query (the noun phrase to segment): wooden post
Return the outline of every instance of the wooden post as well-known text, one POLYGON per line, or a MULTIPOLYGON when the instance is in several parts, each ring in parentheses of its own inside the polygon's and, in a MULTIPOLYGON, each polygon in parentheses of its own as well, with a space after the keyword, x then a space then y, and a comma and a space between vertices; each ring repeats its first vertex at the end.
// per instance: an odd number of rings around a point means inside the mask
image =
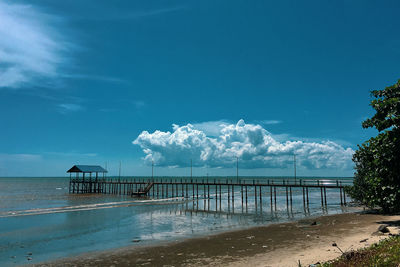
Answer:
MULTIPOLYGON (((273 208, 273 197, 272 190, 272 186, 269 186, 270 192, 270 199, 271 211, 273 208)), ((269 179, 268 182, 269 184, 269 179)))
POLYGON ((218 185, 215 185, 215 193, 216 207, 216 212, 218 209, 218 185))
MULTIPOLYGON (((255 206, 257 212, 257 186, 254 186, 255 201, 255 206)), ((254 185, 254 182, 253 183, 254 185)))
POLYGON ((247 211, 248 202, 248 198, 247 185, 245 185, 245 193, 246 205, 246 209, 247 211))
POLYGON ((241 185, 241 197, 242 211, 243 209, 243 185, 241 185))
POLYGON ((276 198, 276 186, 274 186, 274 200, 275 212, 276 210, 277 205, 276 198))
POLYGON ((287 210, 289 208, 289 204, 288 193, 288 187, 287 184, 285 188, 286 192, 286 198, 287 210))
POLYGON ((231 185, 227 184, 228 198, 228 211, 230 207, 230 186, 231 185))
POLYGON ((71 172, 70 174, 69 187, 69 193, 71 193, 71 172))
POLYGON ((207 194, 206 188, 206 184, 204 184, 203 187, 203 191, 204 205, 204 209, 205 211, 206 202, 206 198, 207 198, 206 194, 207 194))
POLYGON ((219 187, 219 191, 220 197, 219 201, 220 203, 219 202, 220 211, 222 207, 222 186, 220 183, 219 187))
POLYGON ((232 211, 234 214, 234 200, 235 202, 234 197, 234 184, 232 184, 232 211))
POLYGON ((320 187, 321 195, 321 205, 324 206, 323 195, 323 189, 324 188, 320 187))
POLYGON ((343 190, 343 197, 344 205, 346 205, 346 193, 344 189, 343 190))
POLYGON ((325 207, 327 207, 327 200, 326 191, 326 187, 324 187, 324 199, 325 207))

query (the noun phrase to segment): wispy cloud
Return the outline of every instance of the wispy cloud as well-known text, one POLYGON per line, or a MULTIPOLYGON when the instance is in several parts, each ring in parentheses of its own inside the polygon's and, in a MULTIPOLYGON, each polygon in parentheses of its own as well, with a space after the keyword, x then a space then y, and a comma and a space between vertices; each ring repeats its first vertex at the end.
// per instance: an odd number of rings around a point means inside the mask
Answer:
POLYGON ((78 45, 72 44, 74 41, 68 40, 65 33, 68 32, 65 24, 66 20, 60 17, 50 15, 31 5, 26 5, 16 4, 9 2, 0 2, 0 88, 19 89, 19 88, 48 87, 52 88, 56 85, 61 86, 66 79, 80 79, 103 82, 114 83, 128 83, 128 81, 115 77, 104 75, 97 75, 83 74, 81 69, 78 74, 65 71, 70 68, 73 52, 78 49, 78 45), (59 34, 63 31, 63 35, 59 34))
POLYGON ((279 120, 278 120, 263 120, 259 122, 260 124, 265 125, 270 125, 279 124, 283 122, 279 120))
POLYGON ((33 85, 43 82, 43 78, 53 78, 57 77, 59 68, 68 61, 66 56, 70 47, 68 43, 64 41, 53 26, 60 21, 58 18, 47 14, 29 5, 23 5, 4 2, 0 2, 0 88, 17 88, 27 84, 33 85))
POLYGON ((60 113, 65 114, 67 113, 80 111, 84 109, 83 106, 77 104, 69 103, 65 103, 57 105, 57 109, 60 113))
POLYGON ((178 7, 165 8, 159 9, 146 11, 142 11, 133 13, 127 14, 120 16, 118 16, 118 19, 126 20, 133 19, 139 19, 139 18, 155 16, 159 15, 173 12, 178 11, 185 8, 185 7, 180 6, 178 7))
POLYGON ((96 157, 99 155, 96 153, 88 153, 70 152, 47 152, 43 154, 54 156, 61 157, 84 157, 82 158, 89 157, 96 157))
POLYGON ((37 154, 0 154, 0 163, 4 163, 14 161, 23 162, 30 161, 38 161, 42 159, 42 156, 37 154))
POLYGON ((107 14, 95 15, 92 14, 84 17, 77 17, 77 19, 86 20, 110 21, 121 20, 132 20, 150 17, 152 17, 164 14, 175 12, 187 8, 183 6, 178 6, 174 7, 162 8, 150 10, 140 10, 132 12, 127 12, 123 10, 118 10, 117 12, 108 10, 107 14))
POLYGON ((90 80, 103 82, 114 83, 128 83, 128 81, 117 77, 105 76, 94 75, 78 74, 62 74, 64 75, 60 75, 60 77, 68 79, 73 79, 90 80))
POLYGON ((146 103, 145 102, 140 100, 135 100, 137 101, 133 101, 133 104, 137 110, 141 109, 146 106, 146 103))

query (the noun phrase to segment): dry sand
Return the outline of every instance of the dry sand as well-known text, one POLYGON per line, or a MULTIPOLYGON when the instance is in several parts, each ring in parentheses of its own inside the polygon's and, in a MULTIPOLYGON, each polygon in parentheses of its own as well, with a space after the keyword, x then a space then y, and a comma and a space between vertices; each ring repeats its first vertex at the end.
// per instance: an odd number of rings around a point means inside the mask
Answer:
POLYGON ((400 223, 400 216, 390 216, 375 214, 353 213, 343 214, 304 219, 296 222, 285 223, 229 232, 200 238, 196 238, 150 247, 131 247, 109 251, 86 254, 76 257, 63 259, 48 263, 39 264, 35 266, 171 266, 202 266, 206 265, 217 266, 298 266, 298 260, 304 266, 333 259, 341 255, 339 249, 331 245, 334 241, 344 252, 368 246, 388 236, 378 233, 377 230, 380 224, 391 224, 390 231, 397 234, 400 223))

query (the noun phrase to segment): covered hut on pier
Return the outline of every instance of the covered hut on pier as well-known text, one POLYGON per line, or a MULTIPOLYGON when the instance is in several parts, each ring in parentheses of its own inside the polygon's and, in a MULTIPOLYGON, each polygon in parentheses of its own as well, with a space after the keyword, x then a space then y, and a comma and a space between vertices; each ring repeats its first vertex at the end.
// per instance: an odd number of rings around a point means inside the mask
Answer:
POLYGON ((100 166, 96 165, 75 165, 66 172, 69 173, 70 173, 70 178, 72 177, 72 173, 76 173, 76 178, 79 179, 80 175, 81 172, 83 181, 85 181, 85 174, 89 174, 89 177, 91 181, 92 179, 92 174, 95 173, 95 181, 97 182, 99 174, 99 173, 102 174, 102 177, 105 178, 105 174, 107 173, 107 170, 100 166))

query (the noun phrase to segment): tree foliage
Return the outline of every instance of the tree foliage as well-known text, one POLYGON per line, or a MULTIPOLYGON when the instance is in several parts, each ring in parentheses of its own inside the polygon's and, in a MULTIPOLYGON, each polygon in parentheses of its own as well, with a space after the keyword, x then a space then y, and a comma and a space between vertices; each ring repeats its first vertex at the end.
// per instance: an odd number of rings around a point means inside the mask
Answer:
POLYGON ((400 110, 400 80, 395 84, 382 90, 372 91, 372 95, 375 99, 371 101, 371 106, 375 109, 376 113, 372 118, 365 120, 362 124, 363 128, 375 127, 380 132, 377 136, 371 138, 359 146, 353 157, 356 171, 354 181, 354 185, 349 191, 350 195, 355 199, 365 204, 370 207, 380 207, 386 212, 396 212, 400 211, 400 110))

